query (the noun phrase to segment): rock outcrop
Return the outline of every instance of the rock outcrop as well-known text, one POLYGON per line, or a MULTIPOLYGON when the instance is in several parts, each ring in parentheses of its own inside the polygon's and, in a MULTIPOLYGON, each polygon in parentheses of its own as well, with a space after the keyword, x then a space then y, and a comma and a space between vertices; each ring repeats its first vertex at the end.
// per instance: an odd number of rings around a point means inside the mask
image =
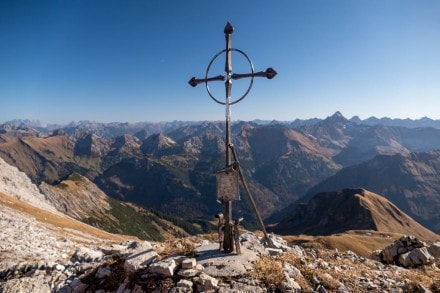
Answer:
POLYGON ((0 157, 0 192, 10 195, 22 201, 26 202, 42 209, 52 211, 56 211, 55 207, 46 200, 45 196, 41 193, 36 185, 32 183, 28 176, 23 172, 20 171, 15 167, 8 164, 0 157))
POLYGON ((39 186, 42 192, 50 203, 55 206, 57 210, 62 212, 67 215, 80 220, 88 218, 92 216, 100 216, 102 217, 109 216, 109 211, 111 208, 107 196, 96 185, 86 178, 76 173, 74 173, 65 180, 54 186, 44 182, 39 186))
POLYGON ((428 246, 425 242, 420 240, 413 236, 402 236, 402 237, 386 247, 382 250, 373 252, 372 257, 373 258, 388 264, 394 264, 409 268, 410 267, 418 267, 431 264, 439 257, 440 243, 438 242, 428 246))
MULTIPOLYGON (((436 290, 440 284, 434 277, 438 272, 437 268, 427 267, 419 272, 415 271, 410 272, 402 267, 386 264, 359 256, 353 252, 295 246, 288 246, 282 241, 274 240, 282 247, 279 255, 271 256, 261 243, 261 239, 250 232, 241 236, 240 241, 243 245, 243 255, 225 254, 217 251, 216 244, 198 237, 194 237, 167 243, 154 243, 132 240, 106 246, 84 247, 77 249, 71 257, 62 261, 33 263, 28 261, 0 270, 0 292, 93 292, 98 291, 115 292, 267 292, 275 290, 281 292, 348 292, 359 291, 382 292, 404 292, 414 290, 436 290), (189 243, 193 243, 195 250, 185 252, 178 250, 189 243), (170 255, 162 253, 171 247, 177 249, 170 255), (417 282, 408 278, 412 274, 417 282), (209 269, 213 267, 218 267, 216 272, 209 269), (252 250, 252 243, 256 245, 256 250, 252 250), (229 264, 224 263, 225 259, 231 260, 229 264), (241 266, 240 272, 232 273, 241 266)), ((411 237, 405 240, 415 240, 411 237)))

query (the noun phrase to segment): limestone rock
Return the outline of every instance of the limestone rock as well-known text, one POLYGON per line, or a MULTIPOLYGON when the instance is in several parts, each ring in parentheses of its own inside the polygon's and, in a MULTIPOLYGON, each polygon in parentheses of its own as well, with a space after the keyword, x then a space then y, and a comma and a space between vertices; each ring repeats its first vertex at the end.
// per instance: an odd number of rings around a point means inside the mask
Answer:
POLYGON ((400 246, 401 248, 401 243, 397 241, 387 246, 382 250, 382 260, 386 263, 391 263, 395 262, 395 259, 398 255, 398 250, 400 246))
POLYGON ((187 258, 189 259, 184 259, 182 262, 182 268, 185 269, 193 269, 196 265, 196 259, 194 258, 187 258))
POLYGON ((169 276, 169 277, 173 276, 177 269, 178 268, 176 263, 174 259, 168 259, 154 263, 152 263, 149 267, 149 269, 150 273, 163 275, 165 276, 169 276))
POLYGON ((283 251, 290 251, 292 248, 288 246, 286 241, 282 238, 273 234, 269 234, 268 236, 270 240, 271 244, 272 247, 270 248, 280 249, 283 251))
POLYGON ((285 276, 294 279, 301 278, 302 276, 301 271, 298 269, 293 265, 287 262, 285 262, 284 267, 284 272, 285 276))
POLYGON ((266 291, 260 286, 258 286, 253 285, 242 283, 244 282, 237 282, 233 281, 232 283, 231 281, 231 286, 232 292, 243 292, 262 293, 266 291))
POLYGON ((283 254, 283 250, 282 249, 270 248, 266 248, 267 253, 272 256, 281 256, 283 254))
POLYGON ((428 247, 428 251, 432 256, 436 258, 440 258, 440 242, 437 242, 428 247))
POLYGON ((425 247, 421 247, 423 248, 417 248, 412 251, 411 250, 410 256, 414 263, 418 265, 425 265, 431 263, 433 259, 434 259, 432 255, 430 255, 427 248, 425 247))
POLYGON ((290 252, 295 254, 297 257, 304 258, 306 255, 306 251, 305 253, 304 248, 298 245, 293 245, 290 250, 290 252))
POLYGON ((42 293, 51 292, 51 288, 45 278, 41 277, 36 278, 24 277, 25 278, 15 279, 9 280, 3 284, 0 288, 0 292, 8 293, 11 292, 29 292, 42 293))
POLYGON ((28 203, 39 208, 56 213, 56 209, 46 200, 45 196, 41 193, 36 185, 32 183, 29 177, 25 173, 20 171, 15 167, 8 164, 0 157, 0 192, 4 193, 11 196, 28 203))
POLYGON ((77 250, 76 250, 72 257, 72 262, 78 261, 81 262, 94 262, 98 261, 102 259, 104 255, 102 251, 101 250, 93 249, 85 247, 81 247, 77 250))
POLYGON ((182 277, 190 278, 191 277, 195 277, 198 273, 199 275, 199 271, 195 269, 182 269, 180 270, 179 270, 177 274, 182 277))
POLYGON ((382 250, 376 250, 372 252, 370 256, 371 259, 377 261, 382 261, 382 250))
POLYGON ((204 291, 215 290, 218 288, 218 280, 206 274, 202 273, 197 279, 198 283, 201 284, 204 290, 204 291))
POLYGON ((131 271, 132 272, 147 268, 151 263, 159 257, 157 253, 153 250, 151 245, 148 241, 138 242, 134 241, 129 244, 128 249, 128 255, 125 262, 124 267, 127 271, 131 271))
MULTIPOLYGON (((380 257, 383 262, 391 264, 397 264, 406 267, 412 267, 429 264, 435 259, 430 253, 427 247, 425 242, 421 241, 413 236, 404 236, 402 237, 386 247, 380 252, 375 252, 376 258, 380 257)), ((435 253, 436 248, 434 246, 431 250, 435 253)))
POLYGON ((113 245, 101 247, 101 250, 104 254, 109 255, 121 255, 127 252, 128 250, 127 246, 124 245, 112 244, 113 245))
POLYGON ((186 288, 187 288, 191 289, 193 285, 193 283, 192 282, 188 280, 183 279, 181 280, 177 283, 177 287, 186 288))

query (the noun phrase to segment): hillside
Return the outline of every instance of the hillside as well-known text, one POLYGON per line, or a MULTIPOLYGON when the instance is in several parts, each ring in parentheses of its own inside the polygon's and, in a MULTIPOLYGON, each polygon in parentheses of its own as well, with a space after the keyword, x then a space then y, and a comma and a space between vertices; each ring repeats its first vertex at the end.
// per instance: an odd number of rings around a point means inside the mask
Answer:
POLYGON ((250 232, 242 231, 240 238, 242 254, 225 254, 217 250, 218 244, 211 241, 214 236, 184 238, 174 241, 152 243, 131 238, 107 233, 67 217, 61 216, 35 207, 10 196, 0 193, 1 228, 0 243, 2 250, 0 257, 0 291, 5 293, 14 292, 90 292, 101 290, 108 292, 149 292, 153 291, 190 292, 262 292, 273 290, 282 292, 299 291, 345 291, 349 292, 364 291, 378 292, 387 291, 419 292, 428 288, 434 292, 439 289, 438 270, 440 263, 439 243, 423 247, 429 257, 424 266, 404 268, 364 257, 349 249, 365 245, 376 248, 385 248, 407 238, 398 239, 396 235, 365 233, 329 236, 314 242, 309 242, 302 245, 288 245, 281 237, 271 236, 279 248, 265 248, 261 243, 261 239, 250 232), (354 247, 351 242, 360 242, 354 247))
POLYGON ((86 178, 78 174, 74 173, 64 180, 53 186, 44 182, 38 187, 32 183, 25 173, 10 165, 0 158, 0 191, 16 198, 35 207, 62 217, 67 216, 92 225, 109 232, 136 236, 141 239, 154 240, 162 240, 194 234, 201 233, 200 227, 174 216, 168 216, 157 211, 148 210, 129 203, 122 202, 107 196, 94 184, 86 178))
MULTIPOLYGON (((98 187, 85 177, 75 173, 53 186, 46 183, 40 184, 43 195, 24 173, 0 160, 1 189, 13 193, 14 197, 0 191, 0 249, 0 291, 5 293, 14 292, 79 292, 103 290, 107 292, 137 291, 145 292, 171 290, 178 292, 203 292, 212 291, 259 292, 263 290, 294 291, 311 291, 315 288, 332 291, 399 290, 406 291, 421 287, 436 290, 440 285, 436 278, 440 261, 439 243, 427 245, 417 240, 429 254, 422 267, 411 260, 407 269, 366 258, 373 250, 382 249, 381 256, 386 247, 403 239, 399 233, 377 232, 368 230, 340 233, 323 237, 289 236, 285 238, 290 244, 276 235, 271 235, 275 248, 264 247, 260 238, 251 232, 240 229, 241 254, 219 252, 215 234, 174 239, 152 243, 140 240, 134 237, 112 234, 96 228, 115 225, 122 231, 125 224, 145 226, 140 235, 152 237, 148 229, 152 227, 164 228, 168 232, 165 236, 172 237, 171 217, 168 222, 156 217, 147 217, 154 212, 108 198, 98 187), (94 216, 93 227, 71 217, 83 218, 94 216), (55 207, 73 216, 62 215, 55 207), (141 214, 144 222, 137 222, 141 214)), ((424 239, 430 237, 425 230, 413 223, 390 204, 367 191, 357 190, 353 196, 365 210, 376 211, 381 214, 372 220, 380 231, 405 227, 404 233, 411 233, 414 226, 424 239), (390 210, 401 226, 383 216, 390 210)))
POLYGON ((437 233, 440 233, 440 178, 438 175, 440 172, 440 151, 433 151, 429 152, 415 152, 407 154, 398 154, 390 156, 381 155, 363 163, 343 169, 333 176, 332 176, 310 189, 305 198, 309 198, 319 192, 337 190, 349 187, 358 188, 364 188, 385 197, 396 205, 403 211, 426 227, 437 233))
MULTIPOLYGON (((114 199, 134 203, 147 209, 159 210, 167 215, 177 216, 193 222, 203 231, 209 231, 209 226, 203 225, 224 208, 215 201, 215 173, 225 167, 225 125, 222 121, 151 123, 101 123, 87 122, 75 123, 55 129, 51 127, 33 129, 29 120, 0 125, 0 157, 29 176, 34 184, 56 185, 73 173, 79 173, 95 184, 105 193, 114 199)), ((404 121, 346 119, 341 113, 337 112, 325 119, 291 122, 235 122, 232 126, 232 139, 245 177, 262 216, 267 219, 277 215, 281 210, 305 196, 310 188, 321 185, 344 167, 349 168, 373 159, 377 155, 407 155, 415 151, 431 152, 440 148, 440 129, 427 127, 411 128, 405 126, 434 122, 425 119, 414 124, 404 121)), ((363 187, 385 196, 413 218, 432 229, 438 231, 438 188, 436 172, 412 172, 390 176, 385 175, 366 186, 358 178, 364 178, 359 170, 357 178, 341 179, 342 183, 335 188, 329 184, 323 191, 339 190, 348 187, 363 187), (404 186, 409 181, 422 186, 416 191, 404 186), (374 185, 382 181, 383 189, 374 185)), ((246 228, 256 228, 255 218, 249 203, 246 199, 234 202, 234 212, 245 218, 246 228)), ((365 175, 374 178, 382 169, 374 169, 375 174, 365 175)))
MULTIPOLYGON (((14 137, 17 133, 13 131, 2 134, 5 139, 0 142, 0 157, 27 174, 38 186, 42 183, 57 184, 71 174, 75 172, 86 177, 107 194, 116 199, 135 203, 146 208, 153 208, 169 215, 174 215, 188 219, 200 219, 199 224, 209 219, 221 209, 215 201, 215 173, 224 167, 224 124, 219 122, 207 122, 199 124, 188 124, 167 134, 159 133, 149 135, 139 130, 134 136, 130 134, 112 137, 107 137, 114 126, 90 125, 90 132, 82 127, 57 130, 50 134, 36 135, 33 131, 27 136, 14 137), (106 133, 105 138, 97 135, 106 133)), ((327 150, 299 132, 281 125, 260 126, 250 123, 238 123, 233 126, 234 142, 250 188, 254 195, 262 216, 266 217, 302 196, 309 186, 316 184, 339 170, 339 165, 333 163, 327 150)), ((236 203, 236 210, 247 219, 246 224, 251 226, 255 224, 253 213, 247 201, 243 200, 236 203)))
POLYGON ((434 241, 440 239, 440 236, 423 227, 399 209, 392 203, 383 197, 363 189, 345 189, 340 192, 325 192, 319 193, 312 197, 307 204, 303 204, 299 205, 292 211, 273 228, 273 232, 289 235, 305 234, 310 235, 327 235, 345 232, 351 230, 372 230, 387 233, 391 232, 409 235, 414 235, 422 239, 434 241))
MULTIPOLYGON (((0 260, 0 272, 15 267, 21 263, 56 262, 63 262, 66 258, 71 256, 75 249, 79 246, 92 247, 96 245, 104 245, 113 243, 117 243, 126 239, 134 239, 131 237, 125 237, 108 233, 56 212, 46 210, 0 192, 0 226, 2 230, 0 237, 0 245, 1 249, 0 260)), ((0 282, 5 277, 0 274, 0 282)))
POLYGON ((162 214, 113 199, 104 194, 97 186, 81 175, 74 173, 65 180, 54 186, 44 183, 40 184, 40 189, 50 203, 63 213, 81 221, 109 232, 136 236, 140 239, 161 241, 176 237, 187 236, 189 233, 174 223, 177 223, 187 228, 191 233, 197 233, 197 228, 190 224, 180 219, 172 217, 163 218, 162 214))

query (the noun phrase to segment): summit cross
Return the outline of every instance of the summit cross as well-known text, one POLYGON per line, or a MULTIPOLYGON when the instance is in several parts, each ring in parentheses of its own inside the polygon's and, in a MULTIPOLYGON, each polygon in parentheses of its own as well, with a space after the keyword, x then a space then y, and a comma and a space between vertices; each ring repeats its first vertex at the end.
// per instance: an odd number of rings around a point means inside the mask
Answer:
MULTIPOLYGON (((244 52, 238 49, 232 48, 232 34, 234 30, 233 26, 228 22, 224 29, 226 44, 226 48, 215 55, 211 60, 206 71, 205 78, 200 78, 193 77, 189 80, 189 84, 194 87, 201 83, 205 83, 205 86, 210 97, 216 102, 226 106, 226 154, 225 158, 226 164, 226 168, 231 168, 232 164, 231 155, 233 150, 233 146, 231 142, 231 105, 238 103, 245 98, 252 88, 254 77, 264 77, 271 79, 277 75, 277 72, 272 68, 267 68, 266 71, 254 72, 254 68, 251 60, 244 52), (249 73, 233 73, 232 66, 232 52, 235 51, 245 57, 251 69, 249 73), (237 80, 243 78, 250 78, 250 82, 248 88, 242 96, 232 101, 232 80, 237 80), (226 56, 225 63, 225 74, 209 77, 209 72, 212 64, 216 58, 223 54, 224 52, 226 56), (209 89, 208 83, 213 82, 214 81, 225 81, 225 101, 222 101, 214 96, 209 89)), ((227 200, 224 202, 225 206, 225 220, 223 248, 225 252, 231 252, 233 249, 233 239, 231 231, 232 205, 232 200, 227 200)), ((264 226, 252 198, 251 199, 254 209, 257 214, 257 218, 266 237, 266 240, 269 240, 266 233, 264 226)))

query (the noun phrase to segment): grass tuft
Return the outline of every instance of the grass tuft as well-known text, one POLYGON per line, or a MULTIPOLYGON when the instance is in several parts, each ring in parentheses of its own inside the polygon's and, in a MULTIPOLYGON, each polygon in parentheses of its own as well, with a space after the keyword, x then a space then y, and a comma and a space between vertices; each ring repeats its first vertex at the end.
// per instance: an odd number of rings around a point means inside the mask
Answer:
POLYGON ((76 182, 81 182, 83 181, 83 177, 79 174, 75 172, 71 174, 68 178, 68 180, 70 180, 76 182))
POLYGON ((63 183, 60 183, 54 187, 61 189, 65 189, 68 188, 68 185, 62 182, 63 183))
POLYGON ((171 255, 184 255, 188 257, 194 257, 195 255, 195 250, 196 246, 194 242, 187 238, 181 238, 183 239, 169 240, 165 242, 164 242, 162 247, 160 247, 157 251, 159 255, 163 258, 165 258, 171 255))
POLYGON ((255 264, 255 270, 251 272, 251 277, 254 279, 259 280, 265 284, 268 288, 272 288, 274 289, 280 286, 285 280, 284 272, 283 267, 283 261, 279 259, 275 259, 268 256, 262 256, 255 264))

